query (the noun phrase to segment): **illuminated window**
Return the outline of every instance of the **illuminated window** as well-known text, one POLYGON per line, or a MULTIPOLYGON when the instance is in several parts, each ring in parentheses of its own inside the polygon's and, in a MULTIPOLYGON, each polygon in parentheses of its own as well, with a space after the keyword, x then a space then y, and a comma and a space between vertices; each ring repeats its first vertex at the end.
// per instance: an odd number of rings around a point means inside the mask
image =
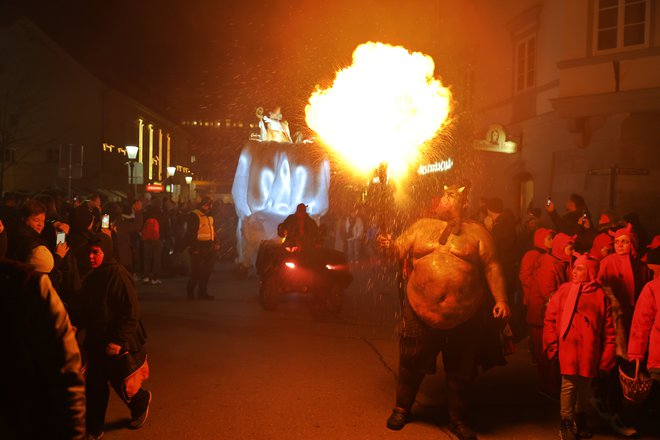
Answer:
POLYGON ((516 44, 515 63, 515 91, 520 92, 533 87, 536 85, 536 56, 537 52, 536 41, 536 36, 532 36, 525 39, 521 40, 516 44))
POLYGON ((638 48, 648 46, 649 36, 650 0, 597 0, 595 10, 595 52, 638 48))

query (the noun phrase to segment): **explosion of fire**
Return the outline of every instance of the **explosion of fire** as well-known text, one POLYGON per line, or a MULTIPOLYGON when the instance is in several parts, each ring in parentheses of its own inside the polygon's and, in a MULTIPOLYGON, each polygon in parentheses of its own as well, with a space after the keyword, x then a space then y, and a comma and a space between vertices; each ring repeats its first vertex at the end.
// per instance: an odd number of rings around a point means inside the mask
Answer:
POLYGON ((307 124, 344 164, 349 166, 359 173, 368 174, 384 162, 388 165, 390 177, 397 179, 403 177, 410 166, 418 161, 427 142, 435 137, 446 123, 450 108, 451 92, 433 77, 434 61, 430 56, 417 52, 411 52, 400 46, 369 42, 358 46, 353 54, 353 64, 337 73, 333 85, 328 89, 317 88, 310 98, 305 110, 307 124))

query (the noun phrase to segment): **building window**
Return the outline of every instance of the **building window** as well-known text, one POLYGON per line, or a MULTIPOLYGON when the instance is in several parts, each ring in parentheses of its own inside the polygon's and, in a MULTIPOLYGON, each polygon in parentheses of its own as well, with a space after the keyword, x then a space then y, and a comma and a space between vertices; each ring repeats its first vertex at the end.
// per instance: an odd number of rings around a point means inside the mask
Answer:
POLYGON ((597 0, 597 7, 595 13, 596 52, 644 47, 648 44, 649 34, 650 0, 597 0))
POLYGON ((515 92, 521 92, 535 86, 536 84, 536 55, 537 53, 536 36, 532 36, 525 39, 521 40, 516 44, 515 63, 515 92))

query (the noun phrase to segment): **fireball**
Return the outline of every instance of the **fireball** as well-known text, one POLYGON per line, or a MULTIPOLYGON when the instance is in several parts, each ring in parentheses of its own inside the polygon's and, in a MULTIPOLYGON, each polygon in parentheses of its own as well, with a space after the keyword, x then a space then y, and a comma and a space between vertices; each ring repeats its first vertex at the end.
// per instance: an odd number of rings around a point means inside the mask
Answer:
POLYGON ((418 161, 429 141, 435 137, 446 124, 450 109, 451 93, 434 76, 434 61, 430 56, 417 52, 411 52, 400 46, 370 42, 358 46, 353 53, 353 64, 337 72, 335 80, 329 89, 318 88, 311 96, 305 110, 307 124, 339 160, 360 174, 369 174, 382 163, 387 164, 390 176, 396 179, 404 176, 409 167, 418 161))

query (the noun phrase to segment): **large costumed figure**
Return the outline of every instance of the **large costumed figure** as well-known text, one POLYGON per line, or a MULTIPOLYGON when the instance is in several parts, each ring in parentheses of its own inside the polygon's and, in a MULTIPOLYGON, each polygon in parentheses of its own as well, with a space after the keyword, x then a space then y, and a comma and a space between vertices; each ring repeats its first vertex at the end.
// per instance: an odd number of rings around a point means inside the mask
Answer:
POLYGON ((489 233, 481 224, 462 219, 467 206, 466 187, 446 187, 436 212, 438 218, 427 218, 419 220, 406 230, 395 241, 388 235, 378 236, 379 245, 401 259, 411 253, 413 265, 409 277, 403 309, 400 342, 400 362, 395 407, 387 422, 388 429, 399 430, 408 422, 417 392, 425 375, 435 373, 437 355, 442 351, 447 383, 447 397, 451 430, 460 440, 475 440, 477 436, 467 423, 468 391, 480 365, 485 368, 503 362, 498 333, 489 312, 483 313, 488 291, 494 299, 492 317, 506 319, 510 313, 502 270, 496 258, 495 246, 489 233), (488 359, 484 355, 487 351, 495 356, 488 359))

